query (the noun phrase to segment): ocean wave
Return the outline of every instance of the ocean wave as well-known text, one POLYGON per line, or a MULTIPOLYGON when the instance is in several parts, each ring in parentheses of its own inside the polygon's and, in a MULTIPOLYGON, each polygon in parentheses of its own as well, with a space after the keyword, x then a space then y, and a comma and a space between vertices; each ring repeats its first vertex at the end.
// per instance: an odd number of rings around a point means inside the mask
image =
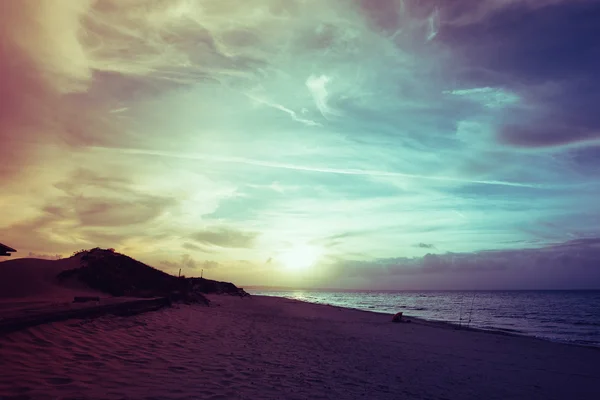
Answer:
POLYGON ((491 329, 503 332, 512 333, 523 333, 523 331, 522 330, 507 328, 494 327, 491 329))
POLYGON ((600 328, 600 321, 596 322, 588 321, 576 321, 571 324, 578 326, 599 326, 600 328))
POLYGON ((572 323, 568 320, 563 318, 549 318, 551 319, 545 318, 547 319, 539 319, 538 321, 542 323, 549 323, 566 324, 570 324, 572 323))
POLYGON ((461 299, 460 294, 449 292, 430 292, 426 293, 404 292, 376 293, 362 292, 306 292, 301 296, 294 296, 293 292, 278 292, 269 294, 285 297, 294 297, 310 302, 330 304, 338 306, 374 311, 394 313, 400 311, 432 321, 443 321, 458 324, 466 325, 471 317, 470 326, 487 330, 538 337, 544 339, 590 345, 600 345, 600 316, 596 312, 600 307, 598 294, 584 296, 577 292, 548 292, 538 296, 516 292, 487 292, 485 300, 480 303, 481 307, 477 307, 478 300, 476 296, 473 308, 472 294, 461 299))
POLYGON ((499 315, 495 314, 497 315, 492 315, 493 318, 504 319, 517 319, 522 318, 522 315, 516 314, 505 314, 499 315))

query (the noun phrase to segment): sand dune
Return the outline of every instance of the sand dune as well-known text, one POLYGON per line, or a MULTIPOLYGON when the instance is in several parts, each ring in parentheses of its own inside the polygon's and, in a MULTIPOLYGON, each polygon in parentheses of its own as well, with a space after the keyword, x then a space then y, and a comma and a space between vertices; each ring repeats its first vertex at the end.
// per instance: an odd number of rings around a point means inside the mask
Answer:
POLYGON ((78 256, 65 259, 57 260, 49 260, 30 258, 25 258, 6 261, 0 263, 0 301, 16 301, 20 300, 35 301, 72 299, 74 295, 86 295, 95 291, 75 282, 59 284, 57 274, 65 270, 76 268, 80 266, 80 260, 78 256))
POLYGON ((74 296, 97 296, 108 302, 110 296, 92 289, 74 280, 67 280, 60 283, 56 277, 62 271, 79 267, 80 263, 79 256, 66 259, 56 260, 47 260, 31 258, 27 258, 5 261, 0 263, 0 318, 10 318, 54 311, 76 308, 82 306, 72 303, 74 296))
POLYGON ((3 370, 0 376, 0 398, 21 395, 25 398, 239 399, 600 399, 600 350, 552 343, 533 339, 457 330, 443 325, 433 326, 416 322, 409 324, 391 324, 390 316, 268 297, 239 298, 228 296, 211 296, 214 307, 182 306, 127 318, 111 317, 49 324, 0 337, 0 355, 3 370))
POLYGON ((114 251, 95 248, 62 260, 47 260, 30 258, 13 260, 0 263, 0 331, 4 332, 50 320, 58 320, 76 315, 90 315, 100 312, 122 312, 141 311, 167 304, 171 301, 208 304, 208 300, 203 296, 204 292, 229 293, 239 295, 248 295, 242 290, 229 283, 200 279, 180 279, 114 251), (98 299, 88 303, 73 303, 75 296, 92 296, 98 299), (141 302, 140 298, 154 298, 158 301, 141 302))

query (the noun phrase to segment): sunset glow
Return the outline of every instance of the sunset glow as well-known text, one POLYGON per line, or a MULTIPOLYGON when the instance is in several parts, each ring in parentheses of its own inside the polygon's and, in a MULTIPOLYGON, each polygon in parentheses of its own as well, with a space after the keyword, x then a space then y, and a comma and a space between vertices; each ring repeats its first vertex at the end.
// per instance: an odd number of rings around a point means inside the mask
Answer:
POLYGON ((301 272, 315 265, 320 255, 318 249, 308 246, 294 246, 292 249, 285 251, 280 255, 277 258, 284 266, 293 272, 301 272))

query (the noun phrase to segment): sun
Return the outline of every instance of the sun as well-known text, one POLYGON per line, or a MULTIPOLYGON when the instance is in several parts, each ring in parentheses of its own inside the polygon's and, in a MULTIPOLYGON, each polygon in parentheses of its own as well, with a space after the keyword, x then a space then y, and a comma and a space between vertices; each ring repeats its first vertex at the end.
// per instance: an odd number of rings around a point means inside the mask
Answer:
POLYGON ((292 271, 300 271, 305 270, 313 266, 321 255, 319 249, 306 245, 297 245, 283 252, 276 259, 287 268, 292 271))

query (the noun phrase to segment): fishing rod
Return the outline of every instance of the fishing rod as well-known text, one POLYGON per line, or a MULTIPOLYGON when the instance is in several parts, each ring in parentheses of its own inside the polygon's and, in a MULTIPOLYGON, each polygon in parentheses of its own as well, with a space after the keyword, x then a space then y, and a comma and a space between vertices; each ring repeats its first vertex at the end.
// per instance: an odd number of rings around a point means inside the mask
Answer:
POLYGON ((469 319, 467 325, 467 329, 470 326, 472 314, 474 303, 475 296, 475 292, 473 292, 473 294, 471 306, 469 314, 469 319))
POLYGON ((461 296, 460 308, 459 317, 459 328, 463 327, 462 326, 462 309, 464 297, 464 292, 461 296))

